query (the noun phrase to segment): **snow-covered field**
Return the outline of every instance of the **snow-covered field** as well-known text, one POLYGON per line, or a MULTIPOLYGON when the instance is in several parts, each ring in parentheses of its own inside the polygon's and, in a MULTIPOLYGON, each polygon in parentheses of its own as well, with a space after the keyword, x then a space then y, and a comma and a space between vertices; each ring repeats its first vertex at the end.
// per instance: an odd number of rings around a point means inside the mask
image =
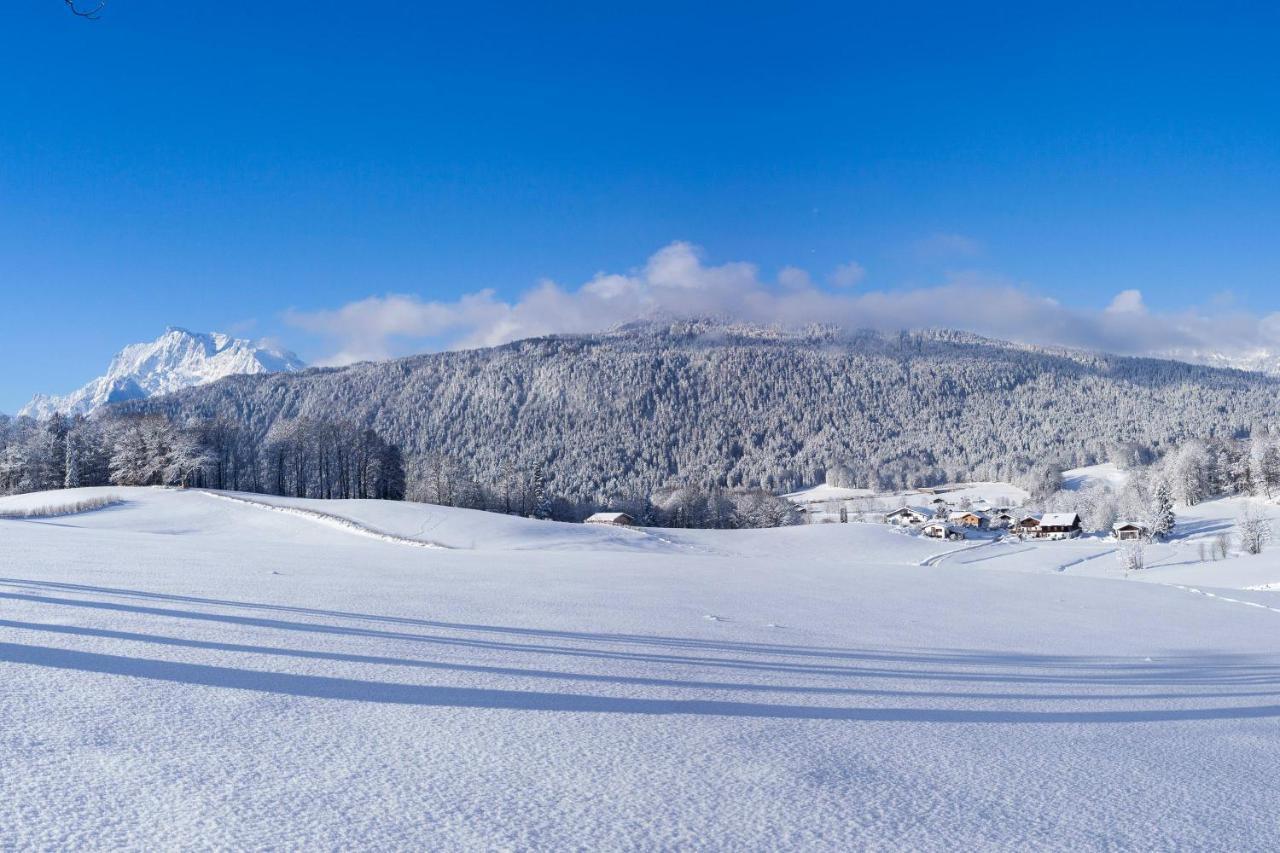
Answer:
MULTIPOLYGON (((112 487, 126 503, 74 516, 0 522, 0 848, 57 849, 323 848, 428 849, 1276 849, 1280 762, 1280 593, 1246 588, 1280 582, 1280 552, 1199 563, 1197 542, 1235 516, 1230 500, 1179 513, 1187 539, 1149 549, 1149 570, 1125 580, 1107 542, 1008 544, 929 542, 879 525, 837 524, 762 531, 632 531, 538 522, 422 505, 307 501, 112 487)), ((0 509, 73 502, 98 494, 91 489, 0 499, 0 509)))

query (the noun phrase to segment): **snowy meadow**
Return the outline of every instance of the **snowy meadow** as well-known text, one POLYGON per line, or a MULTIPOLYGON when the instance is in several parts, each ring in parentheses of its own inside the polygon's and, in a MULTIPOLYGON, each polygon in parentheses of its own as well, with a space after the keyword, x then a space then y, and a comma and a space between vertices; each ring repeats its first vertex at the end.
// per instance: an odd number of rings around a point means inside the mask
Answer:
MULTIPOLYGON (((0 663, 4 720, 0 843, 9 848, 114 849, 292 847, 547 849, 1067 849, 1274 848, 1275 828, 1280 607, 1280 560, 1270 553, 1200 563, 1195 538, 1236 516, 1232 501, 1207 502, 1182 519, 1187 537, 1151 547, 1145 572, 1126 577, 1111 541, 941 543, 875 524, 828 524, 744 531, 623 529, 523 519, 454 508, 385 501, 326 501, 146 488, 111 488, 118 504, 60 519, 0 519, 0 663)), ((0 498, 0 512, 103 498, 106 489, 0 498)))

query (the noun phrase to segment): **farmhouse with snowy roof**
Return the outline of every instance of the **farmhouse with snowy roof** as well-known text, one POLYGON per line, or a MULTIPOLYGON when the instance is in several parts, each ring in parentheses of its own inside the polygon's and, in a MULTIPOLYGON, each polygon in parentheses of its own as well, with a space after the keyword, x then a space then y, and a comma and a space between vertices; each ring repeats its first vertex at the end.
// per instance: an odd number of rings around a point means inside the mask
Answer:
POLYGON ((1034 536, 1038 535, 1040 524, 1040 518, 1033 515, 1028 515, 1017 520, 1012 529, 1015 534, 1026 536, 1034 536))
POLYGON ((1140 522, 1124 521, 1120 521, 1113 525, 1112 532, 1113 537, 1120 541, 1135 541, 1144 540, 1150 537, 1150 531, 1148 527, 1140 522))
POLYGON ((590 524, 599 524, 617 526, 634 526, 635 522, 632 516, 624 512, 597 512, 588 517, 584 522, 590 524))
POLYGON ((988 519, 986 515, 980 512, 958 510, 949 513, 948 520, 953 525, 972 528, 982 529, 988 527, 988 519))
POLYGON ((932 516, 932 513, 928 510, 916 507, 905 506, 885 514, 885 522, 902 526, 926 523, 932 516))
POLYGON ((1039 538, 1060 539, 1075 538, 1083 534, 1081 520, 1078 514, 1073 512, 1067 513, 1047 513, 1040 518, 1038 534, 1039 538))
POLYGON ((928 523, 921 528, 922 535, 929 538, 953 540, 961 540, 965 538, 964 532, 941 520, 928 523))

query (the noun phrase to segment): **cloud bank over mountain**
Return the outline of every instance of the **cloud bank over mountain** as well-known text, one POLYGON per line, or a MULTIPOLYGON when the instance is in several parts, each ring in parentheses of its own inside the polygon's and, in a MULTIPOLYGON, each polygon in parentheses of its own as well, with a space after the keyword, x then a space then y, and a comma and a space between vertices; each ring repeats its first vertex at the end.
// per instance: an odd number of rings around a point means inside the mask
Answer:
MULTIPOLYGON (((751 323, 793 326, 832 324, 851 329, 955 328, 1016 342, 1103 350, 1122 354, 1164 356, 1249 369, 1280 370, 1280 314, 1259 316, 1223 304, 1165 313, 1149 309, 1139 289, 1123 290, 1103 309, 1073 305, 1070 294, 1046 295, 1023 283, 976 271, 953 272, 937 285, 909 289, 877 290, 864 288, 866 270, 854 259, 816 277, 806 270, 786 266, 771 280, 750 262, 707 263, 698 246, 675 241, 654 253, 642 266, 623 273, 602 272, 573 288, 546 279, 514 301, 500 300, 492 289, 474 292, 450 301, 427 301, 408 294, 375 295, 331 310, 286 312, 286 322, 332 343, 325 363, 337 365, 385 358, 419 350, 487 346, 542 334, 594 332, 646 316, 717 316, 751 323)), ((947 246, 954 256, 957 242, 963 240, 967 255, 978 251, 975 244, 957 235, 948 235, 947 246)))

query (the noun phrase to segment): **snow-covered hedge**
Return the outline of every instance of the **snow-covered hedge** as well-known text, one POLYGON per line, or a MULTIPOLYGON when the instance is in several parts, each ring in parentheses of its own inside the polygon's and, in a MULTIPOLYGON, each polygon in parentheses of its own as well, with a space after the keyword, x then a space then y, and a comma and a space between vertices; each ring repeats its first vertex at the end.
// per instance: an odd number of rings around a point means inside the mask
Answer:
POLYGON ((37 506, 14 509, 0 509, 0 519, 31 519, 48 518, 71 515, 97 510, 116 505, 123 504, 124 500, 116 496, 108 495, 89 498, 64 504, 37 506))

